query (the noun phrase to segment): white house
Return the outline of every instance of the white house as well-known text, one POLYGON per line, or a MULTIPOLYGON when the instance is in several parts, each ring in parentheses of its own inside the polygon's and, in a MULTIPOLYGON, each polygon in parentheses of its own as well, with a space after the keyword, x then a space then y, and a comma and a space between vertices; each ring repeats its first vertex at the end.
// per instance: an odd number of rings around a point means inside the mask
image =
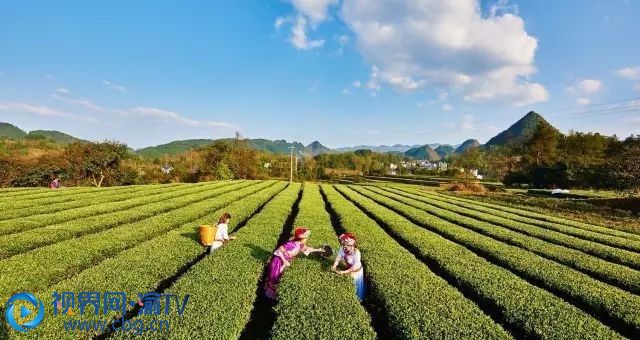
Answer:
POLYGON ((161 167, 161 171, 165 174, 169 174, 173 169, 174 168, 169 165, 169 164, 165 164, 161 167))
POLYGON ((397 174, 396 170, 398 169, 398 165, 392 163, 390 164, 389 165, 389 174, 391 175, 395 175, 397 174))

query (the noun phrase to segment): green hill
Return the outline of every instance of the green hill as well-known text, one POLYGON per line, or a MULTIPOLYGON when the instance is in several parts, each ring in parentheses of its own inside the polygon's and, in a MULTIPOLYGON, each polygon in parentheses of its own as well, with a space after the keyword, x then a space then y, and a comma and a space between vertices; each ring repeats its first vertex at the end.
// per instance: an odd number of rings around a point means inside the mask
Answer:
POLYGON ((540 115, 533 111, 531 111, 507 129, 490 139, 485 145, 488 147, 494 146, 515 145, 521 145, 529 141, 537 130, 540 124, 545 124, 552 127, 554 130, 558 131, 540 115))
POLYGON ((326 147, 319 142, 315 141, 310 144, 304 148, 304 153, 314 156, 320 154, 328 153, 332 152, 332 150, 326 147))
POLYGON ((28 133, 17 127, 9 123, 4 123, 0 122, 0 137, 7 137, 18 140, 27 138, 32 139, 48 139, 58 144, 67 145, 76 142, 86 142, 86 141, 58 131, 50 130, 37 130, 29 131, 28 133))
POLYGON ((27 138, 46 138, 51 140, 57 143, 65 145, 71 144, 77 142, 87 142, 87 141, 80 139, 64 133, 58 131, 44 130, 34 130, 27 133, 27 138))
POLYGON ((300 154, 304 152, 305 147, 302 143, 296 142, 288 142, 284 140, 278 140, 256 139, 247 139, 249 146, 257 150, 269 152, 279 154, 286 154, 291 152, 290 146, 293 146, 296 153, 300 154))
POLYGON ((148 158, 152 158, 161 157, 165 155, 169 155, 170 156, 179 154, 187 151, 193 148, 194 149, 208 145, 212 144, 215 141, 211 139, 191 139, 187 140, 181 140, 155 146, 142 148, 135 151, 137 155, 148 158))
POLYGON ((0 122, 0 137, 6 137, 14 139, 21 139, 26 137, 27 133, 19 128, 13 125, 8 123, 4 123, 0 122))
POLYGON ((434 150, 441 158, 445 158, 451 154, 454 153, 455 150, 453 146, 446 144, 444 144, 439 146, 434 150))
POLYGON ((404 153, 405 156, 411 158, 418 160, 422 160, 435 161, 442 159, 429 145, 424 145, 419 147, 413 148, 409 150, 404 153))
MULTIPOLYGON (((295 154, 303 154, 305 153, 315 155, 332 151, 318 142, 312 143, 306 147, 301 143, 297 142, 288 142, 284 140, 252 139, 246 139, 248 146, 254 149, 266 152, 281 154, 289 154, 291 151, 290 147, 293 146, 295 154)), ((179 154, 193 148, 194 149, 212 144, 216 141, 221 141, 229 143, 233 142, 234 138, 227 138, 218 140, 206 139, 194 139, 175 141, 160 145, 138 149, 136 153, 141 156, 149 158, 161 157, 165 155, 171 156, 179 154)))
POLYGON ((462 144, 456 148, 455 151, 456 154, 460 154, 467 150, 467 149, 480 146, 480 144, 477 140, 473 139, 469 139, 465 141, 462 144))

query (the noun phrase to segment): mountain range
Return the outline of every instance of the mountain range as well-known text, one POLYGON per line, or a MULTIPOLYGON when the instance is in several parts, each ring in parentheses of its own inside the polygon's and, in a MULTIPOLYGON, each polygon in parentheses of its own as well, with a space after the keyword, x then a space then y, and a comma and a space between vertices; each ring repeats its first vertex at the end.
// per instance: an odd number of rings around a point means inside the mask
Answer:
POLYGON ((435 151, 428 145, 423 145, 409 150, 404 153, 405 156, 411 158, 419 160, 423 160, 436 161, 441 159, 440 155, 435 151))
POLYGON ((88 142, 64 133, 58 131, 48 130, 34 130, 27 132, 13 125, 8 123, 4 123, 0 122, 0 137, 8 137, 14 139, 38 139, 40 138, 45 139, 49 139, 59 144, 67 145, 76 142, 88 142))
MULTIPOLYGON (((306 146, 302 143, 283 140, 253 139, 246 139, 249 146, 257 150, 280 154, 289 154, 292 148, 297 155, 309 155, 314 156, 319 154, 339 152, 350 152, 363 149, 379 152, 391 152, 401 154, 407 157, 422 160, 435 161, 444 159, 454 154, 459 154, 470 148, 482 146, 476 139, 469 139, 458 145, 438 144, 440 143, 407 145, 400 144, 390 145, 361 145, 331 149, 323 145, 319 141, 315 141, 306 146)), ((483 147, 489 147, 503 145, 516 145, 524 143, 531 138, 540 124, 546 124, 552 126, 541 116, 535 112, 531 111, 507 129, 490 139, 483 147)), ((147 147, 131 151, 145 158, 156 158, 168 155, 176 155, 189 150, 212 144, 217 140, 211 139, 191 139, 174 141, 164 144, 147 147)), ((27 132, 9 123, 0 123, 0 137, 6 137, 14 139, 35 138, 47 138, 57 143, 66 145, 75 142, 88 142, 58 131, 36 130, 27 132)), ((233 142, 232 138, 218 139, 227 142, 233 142)))
MULTIPOLYGON (((292 148, 297 155, 314 155, 325 153, 333 152, 332 150, 324 146, 320 142, 315 141, 306 146, 298 142, 288 142, 284 140, 252 139, 244 139, 250 147, 261 151, 279 154, 286 154, 290 153, 292 148)), ((134 152, 139 155, 148 158, 154 158, 161 157, 165 155, 175 155, 183 152, 212 144, 217 141, 221 141, 230 143, 234 141, 234 138, 216 139, 195 139, 175 141, 168 143, 139 149, 134 152)))
POLYGON ((454 146, 447 144, 435 144, 438 145, 435 149, 429 144, 415 147, 410 149, 402 154, 406 157, 418 160, 436 161, 444 159, 452 155, 459 154, 470 148, 482 146, 476 139, 468 139, 461 144, 456 146, 454 146))
MULTIPOLYGON (((416 148, 422 146, 421 144, 409 145, 397 144, 392 145, 381 145, 377 146, 373 145, 360 145, 349 147, 341 147, 332 150, 339 152, 351 152, 357 150, 366 149, 377 152, 398 152, 403 153, 413 148, 416 148)), ((436 148, 441 145, 437 143, 431 144, 426 144, 432 148, 436 148)))

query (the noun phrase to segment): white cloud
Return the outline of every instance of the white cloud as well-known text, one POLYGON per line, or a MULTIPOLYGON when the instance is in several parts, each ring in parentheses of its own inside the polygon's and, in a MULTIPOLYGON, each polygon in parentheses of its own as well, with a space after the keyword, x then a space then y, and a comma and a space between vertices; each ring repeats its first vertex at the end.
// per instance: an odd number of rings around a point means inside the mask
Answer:
POLYGON ((488 125, 487 128, 491 131, 495 132, 499 131, 499 127, 496 125, 488 125))
POLYGON ((343 96, 344 94, 345 96, 350 94, 350 91, 348 90, 349 89, 343 88, 341 92, 343 96))
POLYGON ((640 80, 640 66, 635 66, 633 67, 628 67, 617 70, 614 73, 619 76, 627 79, 634 80, 640 80))
POLYGON ((352 86, 355 88, 360 88, 362 86, 361 82, 356 80, 357 81, 353 81, 352 83, 352 86))
MULTIPOLYGON (((105 114, 117 115, 127 117, 134 117, 136 116, 149 118, 169 123, 174 123, 194 127, 213 127, 237 129, 237 127, 229 123, 223 122, 207 121, 203 121, 187 118, 176 112, 157 108, 145 107, 137 107, 126 109, 109 108, 100 106, 87 99, 82 99, 65 97, 54 94, 52 98, 71 104, 76 105, 95 112, 99 112, 105 114)), ((0 105, 0 111, 2 108, 0 105)))
POLYGON ((453 106, 450 104, 446 103, 441 106, 442 111, 449 111, 453 110, 453 106))
POLYGON ((380 90, 379 77, 379 69, 374 64, 371 69, 370 78, 366 85, 368 89, 376 91, 380 90))
MULTIPOLYGON (((315 39, 309 40, 307 33, 309 28, 315 30, 318 24, 328 19, 330 6, 338 4, 338 0, 290 0, 297 15, 295 21, 280 17, 275 20, 274 27, 278 30, 284 23, 292 23, 291 28, 291 34, 288 40, 295 48, 302 50, 309 50, 323 46, 325 43, 325 39, 315 39)), ((344 44, 340 41, 341 49, 344 44)))
POLYGON ((533 60, 538 41, 524 30, 524 20, 512 13, 506 13, 509 4, 501 0, 487 15, 482 15, 478 0, 455 1, 423 0, 392 1, 344 0, 340 16, 353 32, 360 52, 371 65, 376 65, 377 74, 372 77, 397 89, 408 91, 418 90, 430 86, 448 87, 462 90, 465 99, 469 101, 507 101, 515 104, 524 105, 547 100, 550 95, 542 85, 528 80, 536 71, 533 60))
POLYGON ((512 13, 516 15, 518 15, 519 9, 517 5, 513 4, 509 4, 508 0, 499 0, 490 6, 490 17, 494 17, 501 14, 505 14, 512 13))
POLYGON ((577 98, 576 101, 577 104, 580 105, 584 106, 585 105, 589 105, 591 103, 591 99, 586 97, 579 97, 581 98, 577 98))
POLYGON ((580 81, 578 84, 578 88, 584 93, 594 93, 599 92, 602 88, 602 81, 594 79, 587 79, 580 81))
POLYGON ((280 31, 278 30, 285 24, 293 22, 291 21, 293 20, 289 17, 277 17, 275 22, 274 23, 274 27, 276 31, 280 31))
POLYGON ((184 125, 195 127, 214 127, 235 128, 234 125, 224 122, 204 121, 200 121, 187 118, 184 117, 178 113, 157 108, 143 107, 135 107, 126 111, 126 113, 131 113, 139 115, 143 117, 148 117, 160 120, 161 121, 169 123, 178 123, 184 125))
POLYGON ((119 85, 107 80, 103 80, 102 82, 103 84, 111 89, 121 92, 128 92, 128 89, 121 85, 119 85))
POLYGON ((0 104, 0 111, 31 113, 42 117, 63 118, 93 122, 99 121, 95 118, 90 116, 80 116, 73 114, 57 110, 49 107, 37 105, 21 102, 8 102, 2 101, 0 104))
POLYGON ((307 21, 303 15, 299 15, 296 20, 295 24, 292 26, 291 33, 289 40, 295 48, 303 50, 307 50, 320 47, 324 45, 325 39, 309 40, 308 39, 306 32, 307 21))
POLYGON ((602 90, 603 85, 602 81, 595 79, 584 79, 578 81, 573 85, 566 87, 565 90, 569 95, 577 96, 576 100, 576 104, 583 106, 591 104, 592 100, 591 100, 590 96, 602 90))
POLYGON ((635 91, 640 92, 640 83, 636 83, 635 85, 634 83, 634 87, 635 91))
POLYGON ((476 128, 476 126, 473 120, 473 116, 471 115, 465 115, 462 120, 459 126, 460 128, 461 129, 466 131, 475 130, 476 128))
POLYGON ((48 107, 35 105, 30 104, 21 102, 0 102, 0 111, 9 111, 24 112, 33 113, 41 116, 50 117, 65 117, 71 115, 48 107))
POLYGON ((448 92, 440 92, 438 95, 438 99, 442 101, 447 99, 448 95, 448 92))
POLYGON ((65 94, 69 94, 71 92, 68 89, 64 88, 57 88, 56 91, 57 92, 65 94))
POLYGON ((347 35, 342 35, 338 37, 338 43, 342 46, 343 46, 349 43, 350 39, 347 35))
POLYGON ((341 54, 344 52, 344 48, 350 41, 350 40, 349 36, 345 35, 340 35, 337 39, 339 46, 339 48, 338 53, 341 54))
POLYGON ((303 15, 308 18, 313 26, 327 19, 328 15, 329 7, 338 3, 338 0, 291 0, 292 5, 293 5, 297 12, 303 15))
POLYGON ((60 101, 62 101, 67 103, 76 105, 81 106, 92 111, 100 112, 104 112, 108 111, 108 110, 95 104, 90 101, 86 99, 77 99, 56 95, 58 94, 53 94, 51 97, 60 101))

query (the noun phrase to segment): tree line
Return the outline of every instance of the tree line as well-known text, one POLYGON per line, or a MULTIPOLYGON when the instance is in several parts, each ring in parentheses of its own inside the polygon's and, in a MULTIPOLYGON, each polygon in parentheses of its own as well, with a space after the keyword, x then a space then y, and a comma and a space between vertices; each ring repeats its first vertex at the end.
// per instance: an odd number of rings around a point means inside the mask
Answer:
POLYGON ((607 136, 597 133, 586 133, 571 131, 567 134, 562 134, 549 125, 541 124, 529 141, 519 144, 509 144, 487 148, 471 148, 452 161, 462 167, 477 168, 490 177, 499 179, 507 186, 525 185, 537 188, 565 188, 608 189, 637 193, 640 189, 640 135, 633 135, 622 140, 615 136, 607 136))
POLYGON ((108 186, 178 182, 193 182, 232 179, 265 179, 270 178, 289 179, 292 167, 294 180, 330 180, 345 175, 356 175, 381 174, 385 172, 389 163, 401 161, 402 157, 398 155, 377 153, 366 150, 336 154, 308 155, 296 155, 293 162, 290 155, 264 152, 251 148, 246 141, 238 136, 234 141, 220 140, 206 146, 193 149, 175 156, 144 158, 135 154, 124 144, 114 141, 107 141, 94 143, 78 142, 64 146, 47 140, 13 140, 7 139, 0 141, 0 187, 27 186, 47 186, 55 176, 59 178, 64 186, 108 186))
MULTIPOLYGON (((94 143, 79 142, 64 146, 47 140, 35 139, 18 141, 7 139, 0 141, 0 186, 45 186, 57 175, 65 186, 106 186, 234 179, 263 179, 270 178, 289 179, 292 167, 294 180, 334 180, 345 176, 354 177, 387 174, 391 163, 400 164, 405 156, 395 153, 377 153, 370 150, 315 155, 296 155, 294 163, 289 155, 264 152, 252 148, 238 135, 233 141, 223 140, 176 155, 149 159, 136 155, 124 144, 113 141, 94 143)), ((524 143, 472 148, 447 160, 451 166, 447 172, 439 172, 440 176, 453 176, 460 169, 477 169, 487 177, 496 179, 508 186, 526 186, 540 188, 586 188, 636 192, 640 191, 640 134, 622 140, 615 136, 571 131, 566 135, 545 124, 541 124, 530 139, 524 143)))

